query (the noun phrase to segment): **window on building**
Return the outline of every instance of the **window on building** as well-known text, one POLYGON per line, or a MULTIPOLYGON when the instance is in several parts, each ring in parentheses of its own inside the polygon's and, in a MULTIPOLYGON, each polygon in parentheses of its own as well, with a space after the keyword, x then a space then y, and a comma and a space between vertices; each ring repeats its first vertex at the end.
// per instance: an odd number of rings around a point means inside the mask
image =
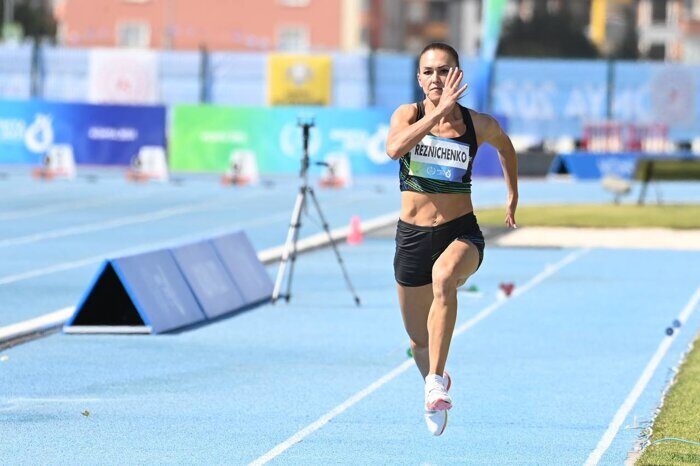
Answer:
POLYGON ((278 49, 288 51, 308 50, 310 47, 310 36, 309 29, 305 26, 283 26, 278 28, 277 37, 277 43, 278 49))
POLYGON ((448 6, 447 2, 439 1, 434 1, 429 4, 429 20, 436 22, 443 22, 447 21, 448 17, 448 6))
POLYGON ((310 0, 278 0, 279 4, 283 6, 292 7, 304 7, 309 6, 310 2, 310 0))
POLYGON ((652 6, 652 23, 665 23, 667 18, 667 0, 651 0, 652 6))
POLYGON ((117 25, 117 45, 124 47, 150 47, 150 34, 151 36, 150 25, 146 22, 123 22, 117 25))
POLYGON ((665 55, 666 49, 665 44, 660 44, 652 44, 649 49, 648 54, 648 58, 654 60, 665 60, 665 55))

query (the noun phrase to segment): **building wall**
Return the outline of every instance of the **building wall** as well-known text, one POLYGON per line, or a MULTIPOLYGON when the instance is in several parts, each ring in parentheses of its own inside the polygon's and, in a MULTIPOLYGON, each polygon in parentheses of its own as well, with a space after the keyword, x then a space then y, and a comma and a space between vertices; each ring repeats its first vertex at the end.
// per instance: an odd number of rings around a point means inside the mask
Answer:
POLYGON ((349 38, 353 34, 342 27, 341 18, 343 0, 91 0, 64 0, 60 7, 60 43, 73 46, 114 46, 123 45, 124 39, 120 44, 119 32, 127 23, 143 25, 145 40, 139 40, 138 30, 132 37, 141 46, 158 48, 195 49, 203 45, 212 50, 271 50, 286 48, 280 37, 284 29, 290 30, 296 28, 301 32, 301 49, 322 50, 340 49, 343 44, 343 32, 349 38), (304 30, 309 42, 304 46, 304 30))
POLYGON ((662 21, 655 21, 653 17, 653 2, 650 0, 640 0, 638 10, 638 22, 639 44, 640 52, 644 55, 651 55, 651 58, 674 60, 678 60, 682 58, 680 20, 684 13, 684 6, 682 0, 665 0, 665 19, 662 21), (656 56, 655 47, 663 46, 663 57, 656 56))

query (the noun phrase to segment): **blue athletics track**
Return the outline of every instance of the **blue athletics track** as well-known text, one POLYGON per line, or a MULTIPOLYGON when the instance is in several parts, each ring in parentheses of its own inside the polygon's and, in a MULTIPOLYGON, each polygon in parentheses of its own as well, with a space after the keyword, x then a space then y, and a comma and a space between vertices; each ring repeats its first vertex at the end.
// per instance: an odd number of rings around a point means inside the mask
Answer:
MULTIPOLYGON (((332 251, 323 248, 300 256, 295 267, 291 302, 265 305, 206 326, 161 336, 51 334, 0 350, 0 456, 3 464, 368 464, 427 465, 466 464, 622 464, 657 405, 675 367, 700 328, 698 252, 639 250, 487 247, 484 265, 471 282, 479 292, 460 291, 459 317, 447 364, 452 373, 454 406, 445 435, 438 438, 430 436, 422 420, 422 381, 406 351, 408 344, 399 312, 392 271, 393 241, 390 229, 353 246, 343 243, 339 249, 363 306, 355 307, 332 251), (498 293, 500 282, 515 282, 515 292, 507 298, 498 293), (664 332, 676 318, 683 324, 670 337, 664 332)), ((98 172, 97 180, 80 177, 72 182, 34 182, 24 170, 12 169, 0 182, 0 329, 77 304, 104 259, 244 229, 258 251, 283 244, 298 186, 295 177, 266 178, 259 186, 224 188, 211 176, 188 176, 176 183, 128 184, 120 172, 98 172)), ((398 210, 399 194, 395 178, 359 178, 348 190, 316 190, 331 227, 346 226, 354 214, 366 220, 398 210)), ((540 203, 610 202, 599 184, 522 180, 521 205, 540 203)), ((502 180, 476 180, 474 197, 476 206, 501 206, 506 193, 502 180)), ((661 184, 666 202, 699 202, 700 189, 691 183, 661 184)), ((302 237, 320 231, 314 216, 303 221, 302 237)), ((276 265, 267 267, 273 279, 276 265)))

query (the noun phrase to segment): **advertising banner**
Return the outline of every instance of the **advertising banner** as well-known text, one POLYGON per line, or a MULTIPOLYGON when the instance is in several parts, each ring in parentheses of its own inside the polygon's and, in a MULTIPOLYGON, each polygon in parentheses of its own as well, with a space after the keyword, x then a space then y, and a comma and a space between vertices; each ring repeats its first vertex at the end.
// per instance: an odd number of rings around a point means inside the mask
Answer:
POLYGON ((615 176, 631 180, 634 176, 638 159, 643 155, 639 153, 631 153, 603 154, 582 152, 576 153, 561 154, 553 161, 550 169, 550 173, 555 174, 563 171, 568 173, 578 180, 596 180, 606 176, 615 176), (565 170, 562 170, 563 163, 565 170))
POLYGON ((503 115, 509 120, 509 135, 529 136, 538 141, 544 138, 573 137, 581 137, 584 123, 605 120, 607 108, 607 64, 603 61, 565 60, 503 59, 496 62, 494 73, 494 84, 492 90, 492 112, 503 115))
POLYGON ((679 140, 694 140, 700 132, 700 72, 700 66, 668 63, 621 62, 615 64, 615 82, 613 106, 614 119, 624 122, 641 124, 660 123, 668 126, 670 139, 679 140))
POLYGON ((158 58, 155 51, 147 50, 100 48, 90 50, 88 86, 89 101, 97 103, 154 104, 159 102, 158 58))
POLYGON ((44 154, 53 146, 58 144, 71 145, 77 164, 127 165, 142 146, 156 146, 165 147, 165 108, 161 106, 126 106, 59 103, 39 101, 1 101, 0 106, 0 163, 22 163, 35 164, 40 162, 44 154))
MULTIPOLYGON (((254 153, 260 173, 293 173, 299 171, 303 150, 302 131, 297 123, 313 121, 315 126, 310 130, 309 153, 312 161, 321 161, 330 156, 345 156, 350 160, 352 172, 358 174, 396 173, 399 169, 384 152, 390 116, 388 110, 378 109, 357 110, 310 107, 280 108, 195 106, 181 105, 173 108, 170 147, 170 163, 173 170, 202 171, 225 171, 235 151, 250 151, 254 153)), ((314 166, 311 171, 319 172, 322 168, 314 166)))
POLYGON ((268 60, 268 104, 273 105, 330 105, 332 92, 332 57, 316 55, 312 56, 304 55, 270 54, 268 60))

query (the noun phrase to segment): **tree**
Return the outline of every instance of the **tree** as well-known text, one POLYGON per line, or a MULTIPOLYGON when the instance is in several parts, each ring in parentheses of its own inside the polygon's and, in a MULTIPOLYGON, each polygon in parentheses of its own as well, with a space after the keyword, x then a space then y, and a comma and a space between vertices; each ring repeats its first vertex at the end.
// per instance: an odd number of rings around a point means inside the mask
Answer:
POLYGON ((530 21, 526 22, 518 17, 506 25, 497 52, 497 56, 534 57, 590 58, 595 58, 599 56, 598 50, 583 32, 583 26, 573 19, 567 7, 563 7, 556 13, 549 13, 541 8, 536 8, 530 21))
MULTIPOLYGON (((14 7, 13 14, 14 22, 19 23, 22 27, 25 36, 36 38, 55 38, 57 29, 56 22, 49 8, 45 7, 45 2, 26 2, 16 3, 14 7)), ((4 22, 3 12, 4 8, 0 8, 0 19, 4 22)))

